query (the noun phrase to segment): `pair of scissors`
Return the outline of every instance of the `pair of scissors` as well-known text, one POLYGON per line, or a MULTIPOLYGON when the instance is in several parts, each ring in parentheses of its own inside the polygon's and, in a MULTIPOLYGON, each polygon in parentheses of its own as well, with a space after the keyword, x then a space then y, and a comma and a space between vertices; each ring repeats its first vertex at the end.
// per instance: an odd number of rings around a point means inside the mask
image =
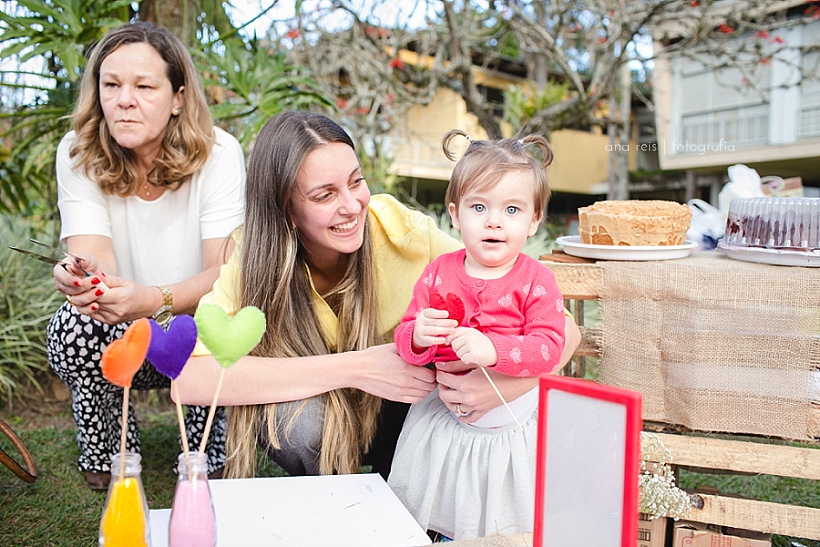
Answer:
MULTIPOLYGON (((36 244, 54 251, 61 253, 65 256, 72 258, 77 266, 83 273, 85 278, 93 275, 93 272, 87 271, 82 265, 83 259, 54 246, 41 242, 29 237, 29 241, 36 244)), ((10 249, 18 252, 46 263, 54 265, 61 264, 64 269, 67 269, 67 265, 60 260, 52 256, 42 254, 13 246, 9 246, 10 249)))

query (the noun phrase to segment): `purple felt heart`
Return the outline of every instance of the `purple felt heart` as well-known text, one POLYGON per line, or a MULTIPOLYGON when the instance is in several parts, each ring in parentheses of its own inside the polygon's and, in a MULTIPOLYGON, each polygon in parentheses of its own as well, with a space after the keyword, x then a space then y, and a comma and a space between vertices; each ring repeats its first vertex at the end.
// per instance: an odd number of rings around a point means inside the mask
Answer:
POLYGON ((197 337, 197 329, 193 317, 186 315, 180 315, 175 318, 166 333, 154 320, 149 320, 151 328, 151 339, 146 358, 159 372, 173 380, 178 377, 191 354, 195 346, 197 337))

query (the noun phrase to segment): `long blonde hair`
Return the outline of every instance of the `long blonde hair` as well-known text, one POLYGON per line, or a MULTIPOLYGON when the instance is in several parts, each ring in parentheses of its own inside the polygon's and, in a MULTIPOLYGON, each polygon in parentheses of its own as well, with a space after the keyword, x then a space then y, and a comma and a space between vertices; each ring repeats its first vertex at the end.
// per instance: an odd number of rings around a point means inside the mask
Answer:
MULTIPOLYGON (((311 356, 363 349, 378 343, 375 279, 369 221, 365 223, 364 245, 350 257, 344 277, 336 288, 324 297, 339 318, 336 345, 326 338, 314 310, 313 297, 304 252, 292 220, 291 199, 297 183, 297 174, 308 154, 317 148, 332 143, 344 143, 354 148, 352 140, 342 128, 325 116, 306 112, 286 112, 273 117, 260 132, 249 161, 246 188, 246 214, 240 263, 241 305, 255 305, 266 314, 268 329, 252 355, 271 357, 311 356)), ((367 452, 374 435, 381 399, 357 389, 347 388, 327 392, 320 459, 321 474, 358 472, 361 454, 367 452)), ((288 416, 277 416, 284 411, 275 404, 234 407, 229 409, 226 476, 231 478, 254 476, 259 428, 264 423, 270 448, 277 449, 281 446, 277 431, 277 420, 292 424, 301 410, 301 405, 288 416)))
POLYGON ((169 31, 146 22, 128 22, 110 31, 92 49, 82 78, 78 100, 73 115, 73 127, 77 137, 69 153, 75 160, 75 168, 82 169, 86 175, 97 183, 105 194, 121 196, 135 195, 142 183, 135 156, 131 150, 122 147, 112 137, 106 124, 100 101, 99 84, 101 63, 113 52, 122 45, 134 43, 146 43, 155 49, 165 62, 167 74, 175 94, 184 85, 183 102, 179 115, 171 117, 159 152, 154 161, 154 168, 148 175, 147 183, 175 191, 206 163, 215 139, 213 121, 193 60, 182 42, 169 31))

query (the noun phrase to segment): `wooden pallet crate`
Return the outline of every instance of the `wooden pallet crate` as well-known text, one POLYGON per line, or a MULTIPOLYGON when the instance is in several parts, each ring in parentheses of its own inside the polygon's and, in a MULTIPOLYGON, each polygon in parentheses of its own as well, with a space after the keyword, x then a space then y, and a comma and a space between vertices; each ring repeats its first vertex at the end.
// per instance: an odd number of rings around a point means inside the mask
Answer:
MULTIPOLYGON (((809 441, 797 444, 782 442, 778 444, 767 438, 744 435, 723 434, 719 437, 673 424, 657 423, 645 423, 645 429, 650 430, 657 435, 672 455, 672 464, 688 468, 738 474, 762 474, 810 480, 820 480, 820 441, 809 441)), ((820 540, 820 509, 794 505, 782 504, 711 494, 700 494, 695 498, 698 506, 692 508, 689 519, 699 522, 789 536, 820 540)), ((585 368, 578 363, 585 358, 600 356, 600 343, 606 324, 584 325, 584 302, 599 299, 604 281, 604 268, 602 263, 589 261, 557 262, 542 256, 543 263, 553 271, 566 302, 581 330, 582 340, 573 362, 565 372, 570 375, 583 377, 585 368)), ((820 408, 813 406, 809 435, 820 439, 820 408)))

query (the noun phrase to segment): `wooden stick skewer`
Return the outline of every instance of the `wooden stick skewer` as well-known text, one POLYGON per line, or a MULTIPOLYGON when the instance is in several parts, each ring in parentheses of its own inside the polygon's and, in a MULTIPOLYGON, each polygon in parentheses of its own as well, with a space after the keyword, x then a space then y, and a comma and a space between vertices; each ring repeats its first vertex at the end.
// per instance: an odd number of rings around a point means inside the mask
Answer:
POLYGON ((518 426, 521 431, 524 432, 524 428, 523 427, 509 406, 507 402, 488 373, 484 367, 479 367, 500 399, 515 422, 518 426))
POLYGON ((199 449, 199 452, 204 453, 206 447, 216 408, 218 399, 221 389, 226 368, 222 367, 221 370, 217 385, 215 391, 212 403, 210 407, 199 449))
POLYGON ((189 452, 189 447, 185 430, 183 413, 179 395, 178 386, 172 378, 171 384, 174 394, 175 403, 181 440, 184 454, 187 456, 189 452))
POLYGON ((124 463, 126 448, 127 425, 128 421, 129 397, 130 387, 124 387, 123 398, 123 402, 121 424, 120 459, 120 463, 118 476, 118 480, 122 480, 124 476, 124 463))

